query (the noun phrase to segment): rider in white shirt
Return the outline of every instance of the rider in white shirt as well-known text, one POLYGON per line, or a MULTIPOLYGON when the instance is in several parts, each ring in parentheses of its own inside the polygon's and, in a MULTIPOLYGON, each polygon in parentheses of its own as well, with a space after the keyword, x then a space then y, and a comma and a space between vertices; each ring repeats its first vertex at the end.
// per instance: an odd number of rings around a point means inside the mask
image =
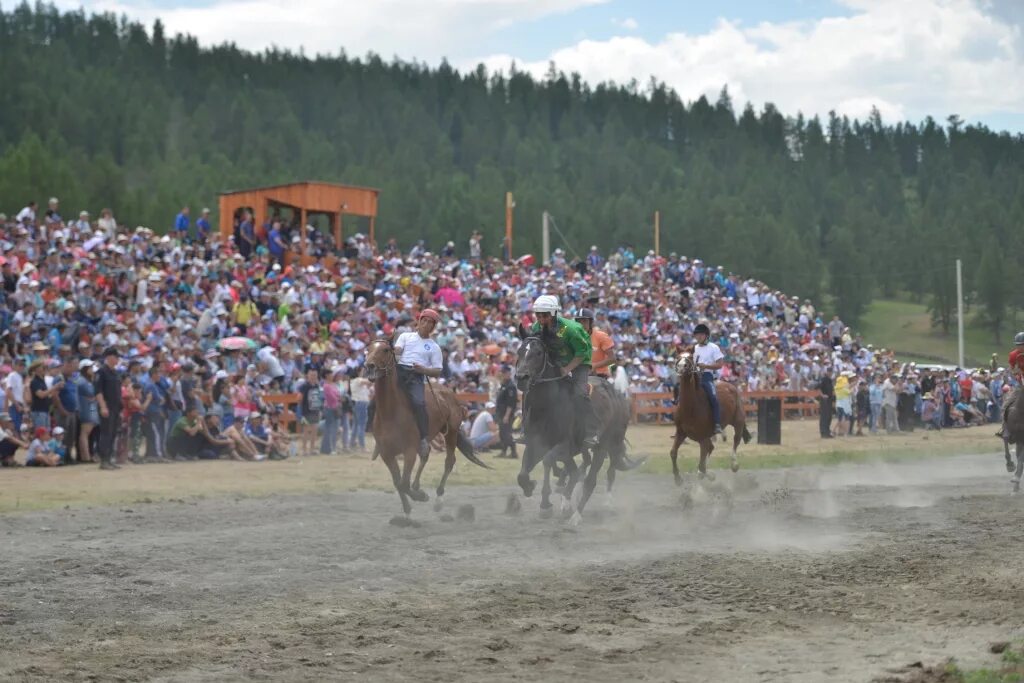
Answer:
POLYGON ((398 379, 410 397, 420 436, 419 455, 425 458, 429 453, 429 425, 424 392, 424 377, 438 377, 442 374, 443 358, 440 346, 431 338, 431 334, 440 320, 439 314, 431 309, 424 309, 418 317, 415 332, 405 332, 398 336, 394 345, 398 368, 398 379))
POLYGON ((716 435, 722 432, 720 410, 715 385, 718 373, 724 364, 724 355, 720 348, 714 342, 709 342, 710 330, 707 325, 701 323, 696 326, 694 332, 697 342, 694 348, 694 359, 701 374, 701 384, 710 401, 716 435))

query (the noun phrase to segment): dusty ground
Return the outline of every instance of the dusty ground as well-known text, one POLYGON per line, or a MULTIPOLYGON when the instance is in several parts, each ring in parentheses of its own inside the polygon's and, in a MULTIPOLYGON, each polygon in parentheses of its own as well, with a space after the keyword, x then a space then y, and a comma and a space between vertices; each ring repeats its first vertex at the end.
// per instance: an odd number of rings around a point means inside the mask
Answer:
MULTIPOLYGON (((413 512, 420 527, 398 528, 387 522, 399 506, 395 495, 377 491, 310 493, 258 498, 226 494, 207 499, 23 512, 1 516, 0 680, 310 680, 749 681, 867 681, 915 661, 939 662, 952 655, 966 667, 988 664, 987 643, 1022 636, 1024 547, 1017 541, 1024 497, 1010 497, 1001 457, 993 454, 881 463, 721 474, 705 489, 688 482, 682 495, 668 477, 634 473, 620 476, 613 513, 603 511, 604 493, 597 494, 585 524, 574 531, 558 518, 539 519, 536 499, 524 500, 520 514, 505 514, 511 485, 450 488, 446 510, 473 504, 476 521, 445 521, 425 503, 413 512)), ((217 464, 166 466, 166 478, 176 471, 217 471, 217 464)), ((149 467, 114 474, 149 477, 149 467)))
MULTIPOLYGON (((369 454, 332 457, 310 457, 279 462, 240 463, 232 462, 186 463, 138 468, 130 465, 116 473, 101 472, 94 466, 77 466, 45 471, 29 468, 0 470, 0 513, 23 510, 164 501, 228 495, 258 496, 285 493, 334 493, 361 489, 392 490, 392 483, 386 469, 379 461, 370 463, 369 454)), ((750 466, 781 466, 848 459, 852 457, 917 453, 973 453, 998 449, 992 426, 940 432, 917 432, 890 436, 847 437, 829 440, 820 440, 816 420, 783 422, 783 445, 777 446, 742 445, 739 452, 750 466)), ((645 472, 668 473, 672 428, 645 425, 631 428, 628 435, 632 455, 650 457, 645 472)), ((451 480, 452 485, 503 485, 514 481, 519 463, 483 456, 495 469, 489 472, 470 465, 461 459, 451 480)), ((422 481, 436 483, 440 476, 444 454, 435 453, 422 481)), ((693 469, 698 452, 694 445, 687 444, 680 450, 681 465, 693 469)), ((729 446, 719 443, 711 465, 727 465, 729 446)))

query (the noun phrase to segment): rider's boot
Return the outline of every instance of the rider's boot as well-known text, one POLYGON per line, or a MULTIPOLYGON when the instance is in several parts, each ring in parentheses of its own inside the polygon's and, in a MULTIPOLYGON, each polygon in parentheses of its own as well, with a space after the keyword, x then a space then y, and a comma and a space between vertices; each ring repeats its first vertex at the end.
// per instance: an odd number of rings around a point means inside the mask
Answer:
POLYGON ((597 418, 593 408, 592 402, 588 399, 580 399, 578 413, 582 421, 582 438, 581 445, 587 448, 591 448, 597 445, 599 441, 598 431, 599 431, 597 418))

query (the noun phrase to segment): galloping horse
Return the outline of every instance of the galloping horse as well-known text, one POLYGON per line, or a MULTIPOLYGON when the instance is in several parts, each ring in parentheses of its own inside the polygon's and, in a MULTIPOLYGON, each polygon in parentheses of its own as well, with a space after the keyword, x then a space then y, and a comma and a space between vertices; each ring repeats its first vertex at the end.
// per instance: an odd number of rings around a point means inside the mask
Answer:
POLYGON ((535 485, 528 474, 539 461, 544 463, 544 477, 540 509, 547 511, 553 506, 550 501, 551 485, 550 480, 551 470, 556 460, 562 462, 568 473, 570 486, 574 486, 580 475, 573 458, 578 449, 576 445, 576 424, 571 385, 563 376, 548 347, 540 336, 527 336, 521 331, 523 341, 519 348, 515 371, 516 385, 523 392, 524 412, 523 426, 526 442, 518 482, 527 498, 532 495, 535 485))
MULTIPOLYGON (((390 339, 374 341, 369 347, 364 367, 366 377, 374 381, 376 408, 373 423, 373 434, 377 445, 376 449, 390 471, 404 511, 408 515, 412 508, 408 498, 421 502, 429 501, 429 496, 420 489, 420 478, 430 454, 421 458, 414 478, 411 482, 412 467, 416 461, 419 442, 419 434, 409 398, 398 384, 395 352, 390 339), (405 456, 401 473, 397 460, 399 454, 405 456)), ((430 385, 425 393, 429 425, 429 439, 443 434, 446 450, 446 456, 444 473, 436 491, 439 506, 445 491, 445 485, 456 461, 455 453, 456 447, 471 463, 490 469, 474 455, 471 443, 461 434, 460 426, 466 413, 449 387, 430 385)))
POLYGON ((1002 438, 1003 439, 1007 470, 1013 473, 1012 482, 1014 494, 1019 492, 1021 479, 1024 474, 1024 388, 1018 387, 1008 400, 1004 408, 1002 438), (1015 444, 1016 465, 1011 457, 1009 445, 1015 444))
MULTIPOLYGON (((707 476, 707 459, 714 449, 714 426, 709 399, 700 383, 700 372, 691 353, 684 353, 676 365, 679 376, 679 396, 674 418, 676 429, 671 455, 674 476, 677 486, 683 483, 677 464, 677 452, 683 440, 689 437, 700 445, 699 473, 702 478, 707 476)), ((734 473, 739 469, 737 451, 741 438, 745 444, 750 441, 751 436, 745 425, 745 416, 738 389, 729 383, 719 381, 715 384, 720 407, 720 415, 723 426, 730 425, 734 427, 733 446, 731 457, 731 468, 734 473)))
MULTIPOLYGON (((526 336, 519 350, 515 373, 517 384, 524 395, 524 430, 527 442, 518 481, 525 496, 530 497, 536 485, 528 476, 538 462, 544 461, 545 475, 541 506, 542 510, 550 509, 550 472, 557 462, 564 464, 566 481, 562 492, 563 511, 570 509, 572 493, 582 476, 582 471, 576 466, 574 456, 581 451, 578 435, 573 432, 576 426, 570 384, 562 379, 560 369, 551 357, 541 337, 526 336)), ((601 428, 592 458, 584 451, 584 468, 586 472, 581 497, 571 520, 574 525, 581 521, 583 512, 596 486, 597 479, 605 459, 609 459, 608 490, 610 494, 616 471, 627 471, 642 465, 644 461, 634 462, 625 455, 625 434, 630 417, 630 401, 616 393, 610 384, 602 380, 592 385, 592 400, 601 428)))

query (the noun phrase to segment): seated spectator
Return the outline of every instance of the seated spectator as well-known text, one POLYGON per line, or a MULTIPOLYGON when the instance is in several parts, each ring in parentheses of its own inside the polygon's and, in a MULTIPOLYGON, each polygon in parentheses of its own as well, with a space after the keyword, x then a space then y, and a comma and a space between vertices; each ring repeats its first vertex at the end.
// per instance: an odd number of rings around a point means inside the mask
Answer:
POLYGON ((60 458, 50 449, 50 435, 48 429, 44 427, 36 427, 33 439, 29 445, 26 460, 26 466, 54 467, 61 464, 60 458))
POLYGON ((470 429, 470 440, 475 450, 487 451, 491 446, 497 444, 499 440, 499 428, 493 417, 495 407, 495 403, 491 402, 487 402, 484 409, 475 418, 470 429))

